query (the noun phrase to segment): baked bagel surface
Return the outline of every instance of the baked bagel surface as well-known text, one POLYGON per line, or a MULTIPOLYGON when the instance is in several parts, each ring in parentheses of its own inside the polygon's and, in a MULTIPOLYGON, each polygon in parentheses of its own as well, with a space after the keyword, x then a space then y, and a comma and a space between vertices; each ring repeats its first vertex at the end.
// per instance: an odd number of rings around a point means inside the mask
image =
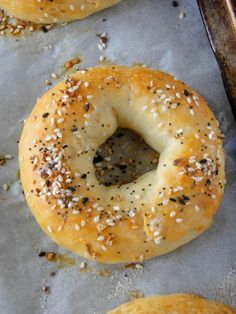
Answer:
POLYGON ((109 312, 108 314, 235 314, 236 312, 235 310, 223 304, 213 301, 202 298, 197 296, 184 294, 175 294, 171 295, 155 296, 137 299, 128 303, 124 304, 109 312))
POLYGON ((129 67, 113 66, 93 68, 77 72, 54 87, 38 100, 24 127, 19 146, 19 155, 21 178, 27 202, 34 216, 41 227, 50 238, 60 245, 86 258, 108 263, 140 261, 169 252, 195 238, 210 227, 213 217, 222 198, 225 180, 222 136, 214 116, 201 96, 183 83, 166 73, 141 67, 129 67), (150 171, 131 183, 106 187, 96 180, 93 162, 97 149, 114 133, 118 126, 130 129, 137 133, 154 149, 160 153, 159 163, 156 170, 150 171))
POLYGON ((42 24, 55 23, 66 22, 84 18, 96 12, 111 6, 121 1, 122 0, 72 0, 68 1, 64 0, 0 0, 0 7, 10 13, 15 17, 27 21, 31 21, 37 23, 44 23, 42 24))

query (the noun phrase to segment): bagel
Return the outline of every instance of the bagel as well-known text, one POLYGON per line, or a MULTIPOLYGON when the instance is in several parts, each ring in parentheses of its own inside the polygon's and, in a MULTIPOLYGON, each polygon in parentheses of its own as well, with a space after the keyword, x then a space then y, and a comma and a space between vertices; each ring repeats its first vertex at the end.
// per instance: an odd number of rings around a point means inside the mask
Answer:
POLYGON ((62 0, 0 0, 0 8, 1 8, 10 13, 15 17, 26 21, 30 21, 36 23, 44 23, 42 24, 67 22, 79 19, 82 19, 96 12, 116 4, 122 0, 69 0, 71 1, 62 0))
POLYGON ((235 310, 223 304, 213 301, 202 298, 197 296, 184 294, 175 294, 169 295, 147 297, 134 300, 128 303, 124 304, 109 312, 106 314, 171 314, 236 314, 235 310))
POLYGON ((60 245, 84 257, 107 263, 142 261, 171 251, 195 238, 210 226, 222 196, 225 180, 222 135, 218 128, 217 121, 202 97, 190 88, 170 75, 162 72, 141 67, 128 67, 112 66, 110 67, 98 67, 80 71, 67 78, 50 90, 39 100, 25 123, 19 146, 20 173, 26 199, 33 214, 41 227, 51 239, 60 245), (133 182, 119 186, 104 186, 96 179, 93 159, 99 146, 103 143, 114 133, 118 126, 132 130, 141 136, 152 148, 160 153, 159 163, 156 170, 150 171, 133 182))

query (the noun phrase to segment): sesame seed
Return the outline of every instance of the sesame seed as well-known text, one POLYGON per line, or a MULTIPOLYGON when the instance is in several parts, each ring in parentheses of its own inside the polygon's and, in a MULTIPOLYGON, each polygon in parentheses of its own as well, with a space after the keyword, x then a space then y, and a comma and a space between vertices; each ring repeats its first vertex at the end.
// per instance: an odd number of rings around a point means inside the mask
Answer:
POLYGON ((102 54, 99 58, 99 61, 102 62, 106 59, 105 58, 102 54))
POLYGON ((135 212, 132 208, 128 213, 128 214, 130 217, 134 217, 135 216, 135 212))
POLYGON ((165 99, 167 97, 164 93, 162 96, 161 94, 160 100, 165 99))
POLYGON ((72 213, 74 215, 79 215, 81 213, 77 210, 73 210, 72 213))
POLYGON ((190 97, 187 97, 187 101, 190 105, 192 101, 190 97))
POLYGON ((165 207, 169 202, 169 200, 166 200, 162 201, 162 203, 165 207))
POLYGON ((81 227, 84 227, 86 225, 86 221, 82 220, 80 223, 81 227))
POLYGON ((9 185, 7 184, 3 184, 3 189, 4 191, 8 191, 9 189, 9 185))
POLYGON ((74 227, 75 230, 78 231, 80 230, 80 226, 77 224, 75 224, 74 227))
POLYGON ((186 13, 185 12, 181 12, 179 15, 179 18, 182 19, 186 16, 186 13))
POLYGON ((109 219, 106 219, 107 226, 108 225, 111 227, 115 225, 115 224, 112 219, 108 218, 109 219))
POLYGON ((196 182, 201 182, 203 179, 203 177, 190 177, 196 182))
POLYGON ((59 225, 57 228, 58 233, 59 232, 62 231, 62 225, 59 225))
POLYGON ((159 236, 160 234, 160 232, 159 231, 155 231, 154 234, 154 236, 155 238, 159 236))
POLYGON ((103 244, 101 247, 103 251, 107 251, 107 249, 103 244))
POLYGON ((176 221, 176 223, 182 223, 183 221, 183 219, 181 218, 177 218, 176 221))
POLYGON ((58 75, 56 73, 52 73, 51 76, 53 79, 57 79, 58 77, 58 75))
POLYGON ((170 213, 170 217, 172 217, 176 216, 176 212, 175 211, 171 211, 170 213))
POLYGON ((115 206, 112 208, 116 211, 119 211, 120 209, 120 207, 119 206, 115 206))
POLYGON ((79 197, 73 197, 72 200, 74 202, 78 202, 79 201, 79 197))
POLYGON ((83 262, 80 264, 80 269, 85 269, 87 265, 85 264, 87 263, 83 262))
POLYGON ((154 239, 155 244, 159 245, 161 242, 162 237, 160 236, 154 239))
POLYGON ((98 217, 97 215, 96 217, 94 217, 93 221, 95 222, 93 223, 98 223, 100 219, 99 215, 98 217))
POLYGON ((99 43, 98 45, 97 43, 97 46, 99 50, 103 50, 105 48, 103 44, 99 43))

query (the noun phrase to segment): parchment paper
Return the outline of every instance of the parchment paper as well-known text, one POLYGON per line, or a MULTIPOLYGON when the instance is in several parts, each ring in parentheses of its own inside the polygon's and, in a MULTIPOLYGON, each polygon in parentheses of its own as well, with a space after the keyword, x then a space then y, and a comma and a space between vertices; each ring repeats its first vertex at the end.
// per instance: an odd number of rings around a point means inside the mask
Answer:
POLYGON ((1 129, 0 154, 11 154, 15 157, 0 168, 0 206, 1 210, 0 229, 1 270, 0 275, 0 312, 4 314, 23 313, 76 313, 83 314, 104 313, 123 302, 127 301, 130 290, 138 289, 143 291, 145 295, 175 293, 179 292, 196 293, 236 306, 236 215, 235 211, 236 193, 236 128, 222 83, 219 69, 209 44, 196 2, 192 0, 181 0, 178 8, 173 7, 170 0, 125 0, 118 5, 88 18, 62 27, 58 27, 47 33, 34 33, 29 36, 18 38, 0 38, 0 125, 1 129), (109 60, 118 64, 131 65, 135 63, 143 63, 172 73, 200 92, 206 99, 219 120, 221 129, 226 136, 225 143, 227 174, 227 184, 224 197, 211 229, 195 240, 170 254, 145 262, 145 269, 126 269, 122 266, 106 266, 88 262, 89 270, 81 273, 80 266, 82 259, 54 245, 42 232, 31 215, 26 205, 16 173, 18 168, 17 153, 17 144, 25 118, 31 111, 37 99, 46 89, 44 82, 52 72, 60 74, 64 62, 78 54, 82 56, 82 67, 97 65, 101 53, 97 48, 98 40, 95 33, 107 32, 109 39, 108 47, 103 53, 109 60), (60 252, 76 259, 78 265, 62 267, 58 264, 50 263, 44 258, 39 258, 37 252, 42 249, 48 251, 60 252), (97 269, 111 269, 110 276, 96 276, 97 269), (42 293, 42 286, 49 286, 49 294, 42 293), (10 185, 9 191, 4 191, 1 186, 6 183, 10 185), (183 19, 178 18, 181 12, 187 13, 183 19), (51 271, 56 271, 55 276, 50 276, 51 271))

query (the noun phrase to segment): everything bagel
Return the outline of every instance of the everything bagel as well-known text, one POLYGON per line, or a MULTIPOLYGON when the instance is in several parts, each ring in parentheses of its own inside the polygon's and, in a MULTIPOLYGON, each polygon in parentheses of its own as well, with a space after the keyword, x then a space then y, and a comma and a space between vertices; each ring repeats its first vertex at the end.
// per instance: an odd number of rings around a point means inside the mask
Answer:
POLYGON ((23 20, 38 23, 45 23, 43 24, 66 22, 84 18, 96 12, 106 8, 115 4, 122 0, 69 0, 71 1, 63 0, 0 0, 0 7, 10 13, 15 17, 23 20))
POLYGON ((225 180, 222 135, 218 128, 217 121, 202 97, 182 82, 165 73, 141 67, 127 67, 113 66, 79 71, 50 90, 39 100, 26 122, 19 144, 19 154, 21 178, 27 202, 38 223, 48 236, 60 245, 86 258, 107 263, 142 261, 171 251, 195 238, 210 226, 223 194, 225 180), (103 143, 114 133, 118 126, 130 129, 137 133, 154 149, 160 153, 159 163, 156 170, 146 173, 134 182, 122 185, 105 187, 96 179, 93 159, 99 146, 103 143))
POLYGON ((235 310, 223 304, 202 298, 197 296, 184 294, 176 294, 172 295, 155 296, 137 299, 128 303, 124 304, 109 312, 108 314, 170 314, 172 313, 179 314, 236 314, 235 310))

